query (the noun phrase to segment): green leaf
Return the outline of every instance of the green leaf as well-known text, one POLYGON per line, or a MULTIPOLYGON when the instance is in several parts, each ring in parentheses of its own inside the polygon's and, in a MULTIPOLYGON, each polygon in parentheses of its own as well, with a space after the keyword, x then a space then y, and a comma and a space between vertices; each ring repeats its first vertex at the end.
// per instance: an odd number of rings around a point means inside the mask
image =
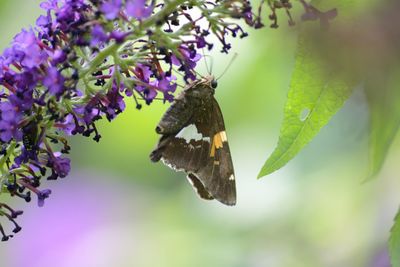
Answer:
POLYGON ((395 223, 391 230, 391 235, 389 241, 389 251, 391 259, 392 267, 400 267, 400 211, 399 211, 395 219, 395 223))
POLYGON ((287 102, 284 109, 284 118, 277 147, 275 149, 264 165, 257 178, 259 178, 278 170, 291 160, 305 145, 313 139, 323 126, 327 124, 333 115, 339 110, 350 95, 353 87, 349 83, 333 73, 326 74, 326 66, 321 62, 317 56, 318 52, 314 51, 312 43, 315 39, 304 37, 302 34, 299 39, 294 71, 291 82, 287 102))
POLYGON ((383 164, 389 148, 399 129, 400 123, 400 91, 398 87, 400 83, 400 71, 395 68, 387 69, 380 74, 376 73, 372 76, 375 78, 366 82, 365 91, 368 101, 370 113, 370 169, 369 173, 371 178, 375 176, 379 171, 383 164))

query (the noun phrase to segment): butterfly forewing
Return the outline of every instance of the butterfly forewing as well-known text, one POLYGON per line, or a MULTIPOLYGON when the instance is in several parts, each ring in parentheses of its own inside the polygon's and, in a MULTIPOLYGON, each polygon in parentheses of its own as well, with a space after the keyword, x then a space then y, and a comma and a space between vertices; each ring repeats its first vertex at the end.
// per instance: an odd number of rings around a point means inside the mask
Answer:
POLYGON ((214 98, 212 101, 212 124, 213 126, 209 134, 211 140, 208 152, 206 164, 196 172, 193 173, 203 182, 205 187, 211 194, 214 198, 227 205, 236 205, 236 194, 235 177, 228 141, 226 135, 224 123, 221 111, 217 102, 214 98))

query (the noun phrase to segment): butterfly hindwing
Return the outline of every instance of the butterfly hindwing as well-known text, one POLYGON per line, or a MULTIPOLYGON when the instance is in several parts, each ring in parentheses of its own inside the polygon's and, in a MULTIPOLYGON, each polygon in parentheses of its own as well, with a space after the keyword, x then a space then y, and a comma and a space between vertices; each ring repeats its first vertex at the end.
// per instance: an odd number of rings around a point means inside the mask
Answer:
POLYGON ((190 173, 187 176, 187 178, 189 182, 193 187, 197 194, 203 199, 210 200, 214 199, 214 198, 207 190, 204 186, 203 184, 194 174, 190 173))

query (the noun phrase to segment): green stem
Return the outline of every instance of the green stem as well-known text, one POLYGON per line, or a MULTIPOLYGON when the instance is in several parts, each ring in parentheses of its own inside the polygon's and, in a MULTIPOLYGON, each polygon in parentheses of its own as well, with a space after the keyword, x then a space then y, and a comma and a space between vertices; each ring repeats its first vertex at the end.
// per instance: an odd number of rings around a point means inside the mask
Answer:
POLYGON ((176 1, 167 2, 164 8, 156 14, 145 20, 140 24, 140 30, 142 31, 154 25, 158 22, 161 21, 170 14, 177 9, 177 7, 181 5, 187 1, 188 0, 174 0, 176 1))
POLYGON ((3 174, 4 171, 4 165, 11 155, 16 147, 16 142, 12 141, 14 142, 11 142, 11 143, 7 149, 6 153, 0 160, 0 167, 3 174))
POLYGON ((83 70, 80 75, 83 77, 96 71, 96 68, 103 63, 103 62, 107 57, 113 53, 118 50, 121 45, 122 44, 118 44, 114 43, 103 50, 91 61, 89 67, 83 70))

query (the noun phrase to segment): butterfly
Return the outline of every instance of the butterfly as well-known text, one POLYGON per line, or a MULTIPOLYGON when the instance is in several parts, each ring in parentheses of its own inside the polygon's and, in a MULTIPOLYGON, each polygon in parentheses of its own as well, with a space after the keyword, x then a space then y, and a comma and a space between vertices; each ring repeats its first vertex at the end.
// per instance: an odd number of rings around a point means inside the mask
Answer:
POLYGON ((215 90, 217 83, 213 76, 208 76, 197 80, 187 85, 165 113, 156 128, 156 132, 161 135, 160 139, 156 147, 150 154, 150 159, 154 162, 162 161, 166 165, 176 171, 184 171, 187 175, 188 180, 201 198, 209 200, 215 199, 226 205, 236 205, 236 189, 233 165, 222 114, 220 107, 214 96, 215 90))

